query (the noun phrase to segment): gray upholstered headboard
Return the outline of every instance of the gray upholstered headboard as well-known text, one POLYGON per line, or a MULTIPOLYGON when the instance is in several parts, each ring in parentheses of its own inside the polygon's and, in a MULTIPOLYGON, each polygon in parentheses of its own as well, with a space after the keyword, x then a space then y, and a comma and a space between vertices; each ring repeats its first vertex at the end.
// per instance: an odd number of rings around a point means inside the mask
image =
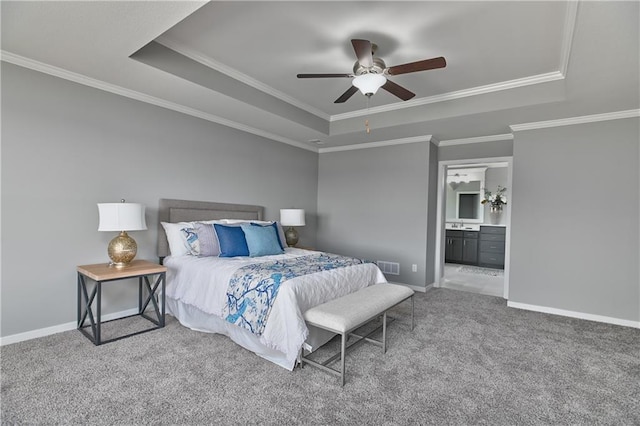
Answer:
POLYGON ((157 246, 158 254, 161 264, 163 258, 170 254, 168 243, 164 229, 160 222, 172 222, 170 223, 222 219, 232 219, 263 220, 264 208, 260 206, 197 201, 166 199, 160 199, 159 204, 158 237, 158 244, 157 246))

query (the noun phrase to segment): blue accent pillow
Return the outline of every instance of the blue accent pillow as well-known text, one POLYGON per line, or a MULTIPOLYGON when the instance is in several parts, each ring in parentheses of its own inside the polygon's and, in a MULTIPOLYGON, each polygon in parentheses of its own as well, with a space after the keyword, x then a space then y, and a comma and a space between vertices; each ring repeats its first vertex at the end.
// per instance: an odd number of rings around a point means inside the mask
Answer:
POLYGON ((217 224, 214 224, 214 226, 219 243, 220 249, 219 257, 249 256, 249 250, 243 229, 237 226, 229 226, 217 224))
POLYGON ((251 225, 255 226, 266 227, 273 227, 276 234, 279 245, 282 250, 286 247, 281 239, 280 234, 279 236, 279 231, 277 222, 272 222, 272 223, 268 225, 258 224, 260 223, 251 222, 251 225))
POLYGON ((275 228, 271 226, 253 226, 249 224, 242 224, 241 228, 245 235, 246 241, 249 251, 249 255, 253 257, 281 254, 285 251, 281 247, 275 228))

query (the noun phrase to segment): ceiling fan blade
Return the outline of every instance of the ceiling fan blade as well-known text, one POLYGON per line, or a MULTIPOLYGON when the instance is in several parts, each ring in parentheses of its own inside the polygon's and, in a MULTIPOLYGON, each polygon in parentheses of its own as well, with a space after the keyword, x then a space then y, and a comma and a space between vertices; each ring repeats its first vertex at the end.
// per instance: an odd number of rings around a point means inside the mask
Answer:
POLYGON ((373 61, 372 46, 369 40, 356 39, 352 39, 351 41, 360 65, 368 68, 373 66, 373 61))
POLYGON ((389 67, 386 72, 390 75, 396 75, 416 72, 423 71, 440 68, 444 68, 446 65, 446 61, 444 57, 439 57, 415 62, 389 67))
POLYGON ((381 88, 396 96, 404 101, 408 100, 414 97, 415 95, 414 93, 395 83, 389 80, 387 80, 385 84, 381 88))
POLYGON ((338 99, 333 102, 336 103, 343 103, 347 101, 351 96, 355 94, 358 90, 359 89, 354 86, 349 86, 351 87, 341 95, 338 99))
POLYGON ((342 78, 353 77, 353 75, 351 74, 297 74, 297 78, 342 78))

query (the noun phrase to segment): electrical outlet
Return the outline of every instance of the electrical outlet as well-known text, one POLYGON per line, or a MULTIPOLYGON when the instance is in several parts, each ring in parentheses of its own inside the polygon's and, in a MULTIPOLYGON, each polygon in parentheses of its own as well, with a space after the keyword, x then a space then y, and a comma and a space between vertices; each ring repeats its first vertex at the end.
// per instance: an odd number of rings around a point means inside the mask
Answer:
POLYGON ((417 272, 417 264, 412 264, 412 272, 417 272))

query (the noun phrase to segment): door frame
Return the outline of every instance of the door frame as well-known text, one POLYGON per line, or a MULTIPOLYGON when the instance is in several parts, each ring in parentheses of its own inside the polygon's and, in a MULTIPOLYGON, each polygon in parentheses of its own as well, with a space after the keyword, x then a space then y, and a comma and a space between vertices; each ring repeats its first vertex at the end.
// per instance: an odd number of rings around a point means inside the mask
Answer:
POLYGON ((444 250, 446 215, 446 192, 445 190, 447 171, 450 166, 468 165, 492 163, 507 163, 507 187, 506 194, 508 202, 506 205, 507 218, 506 222, 505 249, 504 281, 503 298, 509 300, 509 294, 510 259, 511 225, 511 217, 513 169, 513 156, 505 157, 494 157, 439 161, 438 166, 437 197, 436 233, 435 256, 435 272, 434 287, 439 287, 444 274, 444 250))

